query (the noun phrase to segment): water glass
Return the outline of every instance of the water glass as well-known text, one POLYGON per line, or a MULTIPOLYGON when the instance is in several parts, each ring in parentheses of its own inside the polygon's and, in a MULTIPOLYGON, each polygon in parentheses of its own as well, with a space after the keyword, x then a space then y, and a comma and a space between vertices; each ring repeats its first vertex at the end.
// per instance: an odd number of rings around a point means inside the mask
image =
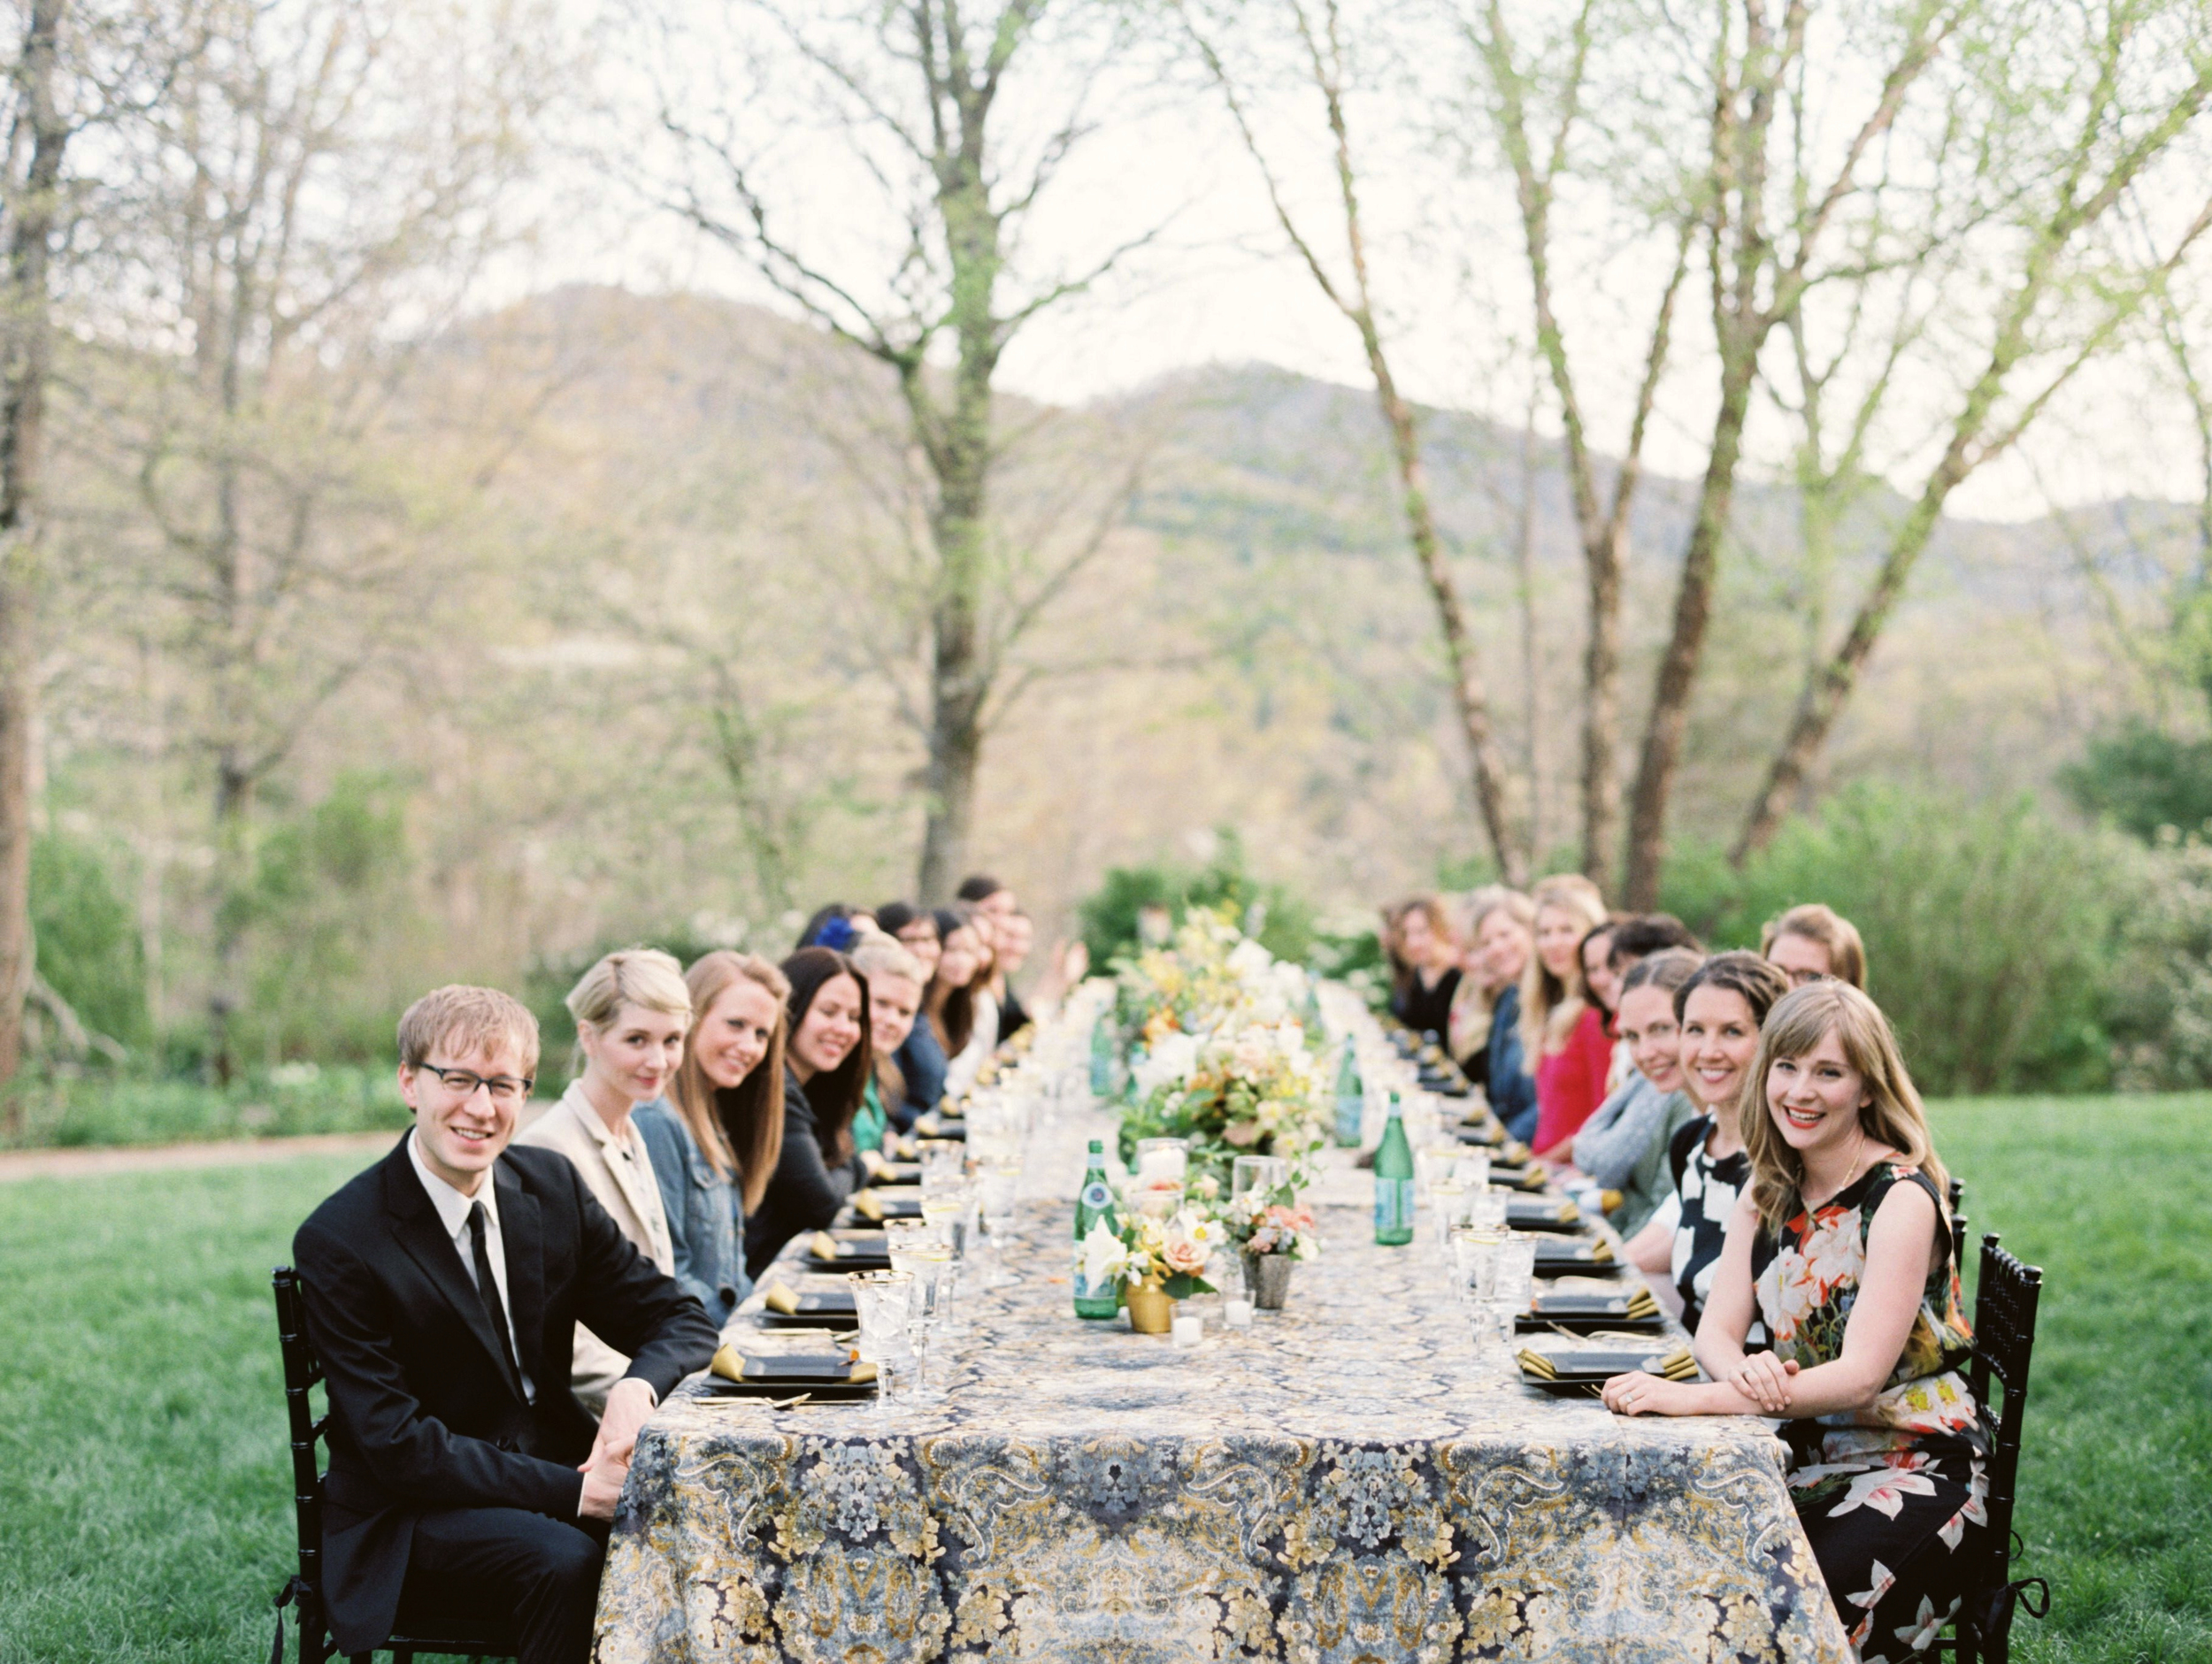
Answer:
POLYGON ((1508 1192, 1493 1185, 1486 1185, 1481 1188, 1470 1192, 1467 1206, 1467 1223, 1472 1228, 1497 1231, 1506 1230, 1510 1199, 1508 1192))
POLYGON ((1455 1292, 1463 1301, 1479 1301, 1487 1298, 1494 1283, 1495 1249, 1506 1240, 1506 1233, 1497 1229, 1463 1228, 1452 1233, 1451 1245, 1455 1292))
POLYGON ((847 1279, 852 1289, 860 1337, 860 1355, 870 1361, 880 1361, 885 1353, 906 1350, 906 1330, 914 1306, 916 1279, 911 1272, 895 1269, 849 1274, 847 1279))
POLYGON ((1519 1314, 1510 1301, 1494 1300, 1474 1301, 1471 1307, 1475 1349, 1479 1360, 1490 1367, 1509 1367, 1517 1348, 1517 1320, 1519 1314))
POLYGON ((1455 1159, 1455 1177, 1471 1192, 1479 1192, 1489 1187, 1490 1160, 1487 1154, 1480 1151, 1468 1151, 1463 1147, 1455 1159))
POLYGON ((923 1139, 918 1145, 918 1157, 922 1169, 922 1179, 926 1186, 934 1180, 941 1182, 959 1177, 964 1170, 966 1146, 962 1141, 949 1139, 923 1139))
POLYGON ((1238 1155, 1233 1160, 1231 1200, 1252 1191, 1258 1191, 1271 1198, 1287 1185, 1289 1178, 1289 1163, 1286 1158, 1259 1155, 1238 1155))
POLYGON ((1433 1239, 1440 1252, 1448 1253, 1453 1232, 1465 1224, 1470 1192, 1448 1166, 1443 1174, 1432 1182, 1428 1191, 1433 1239))
POLYGON ((1010 1162, 988 1164, 981 1170, 976 1188, 989 1248, 991 1269, 986 1286, 1006 1287, 1018 1281, 1007 1264, 1014 1208, 1018 1194, 1020 1169, 1010 1162))
POLYGON ((1534 1265, 1539 1240, 1532 1233, 1508 1232, 1494 1252, 1494 1274, 1491 1299, 1501 1303, 1509 1303, 1517 1313, 1528 1310, 1533 1303, 1534 1265))

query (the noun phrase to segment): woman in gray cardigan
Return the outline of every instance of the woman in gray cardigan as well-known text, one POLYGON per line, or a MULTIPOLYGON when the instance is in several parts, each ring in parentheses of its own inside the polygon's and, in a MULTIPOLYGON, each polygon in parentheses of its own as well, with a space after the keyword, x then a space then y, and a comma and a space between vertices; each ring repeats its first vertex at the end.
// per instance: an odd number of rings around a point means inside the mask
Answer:
POLYGON ((773 964, 756 955, 716 951, 701 958, 686 975, 696 1017, 681 1064, 665 1098, 641 1108, 634 1118, 650 1151, 673 1250, 673 1274, 680 1285, 700 1300, 717 1326, 726 1325, 751 1290, 743 1252, 745 1221, 779 1163, 783 1131, 784 1026, 788 982, 773 964))
POLYGON ((1618 1026, 1636 1066, 1623 1085, 1606 1099, 1574 1137, 1574 1166, 1602 1186, 1621 1191, 1624 1199, 1610 1220, 1625 1238, 1640 1229, 1672 1190, 1672 1174, 1665 1155, 1674 1131, 1696 1113, 1682 1087, 1678 1030, 1672 1003, 1673 994, 1702 961, 1695 953, 1674 948, 1640 959, 1629 968, 1619 995, 1618 1026))

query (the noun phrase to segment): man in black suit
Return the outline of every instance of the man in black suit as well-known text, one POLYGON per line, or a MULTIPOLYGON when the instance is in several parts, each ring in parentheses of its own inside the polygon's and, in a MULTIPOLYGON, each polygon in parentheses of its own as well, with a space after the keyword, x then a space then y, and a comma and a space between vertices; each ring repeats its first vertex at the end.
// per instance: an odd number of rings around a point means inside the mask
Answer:
POLYGON ((332 1410, 323 1537, 323 1585, 333 1633, 342 1652, 380 1645, 403 1606, 419 1624, 457 1611, 512 1620, 524 1664, 581 1664, 588 1657, 604 1542, 639 1427, 667 1391, 710 1361, 718 1336, 698 1303, 633 1247, 557 1152, 509 1146, 540 1051, 535 1020, 514 1000, 491 990, 449 985, 417 1001, 399 1024, 400 1087, 417 1123, 391 1154, 325 1200, 295 1237, 310 1338, 323 1362, 332 1410), (569 1390, 572 1338, 580 1319, 633 1359, 597 1429, 569 1390))

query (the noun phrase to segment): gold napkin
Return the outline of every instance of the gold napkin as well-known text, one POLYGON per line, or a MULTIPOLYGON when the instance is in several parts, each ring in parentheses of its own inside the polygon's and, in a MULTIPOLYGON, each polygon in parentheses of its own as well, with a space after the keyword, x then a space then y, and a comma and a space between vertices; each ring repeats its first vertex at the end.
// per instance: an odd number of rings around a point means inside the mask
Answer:
POLYGON ((1626 1306, 1626 1315, 1640 1319, 1656 1316, 1660 1311, 1655 1300, 1647 1287, 1640 1287, 1631 1296, 1626 1306))
POLYGON ((816 1258, 825 1260, 836 1260, 839 1256, 839 1244, 826 1231, 816 1231, 810 1239, 810 1252, 816 1258))
POLYGON ((778 1284, 768 1286, 763 1292, 764 1304, 770 1309, 786 1315, 795 1315, 799 1310, 799 1303, 796 1296, 784 1285, 778 1284))
MULTIPOLYGON (((715 1353, 710 1367, 712 1373, 734 1382, 743 1381, 747 1360, 733 1345, 725 1344, 715 1353)), ((877 1379, 877 1365, 869 1361, 853 1361, 849 1365, 847 1379, 855 1384, 864 1384, 877 1379)), ((772 1366, 775 1361, 771 1357, 761 1361, 772 1366)))
POLYGON ((881 1200, 872 1190, 861 1190, 853 1198, 854 1211, 860 1216, 879 1223, 885 1216, 881 1200))
POLYGON ((1601 1239, 1594 1246, 1590 1257, 1592 1263, 1611 1263, 1615 1257, 1610 1243, 1601 1239))

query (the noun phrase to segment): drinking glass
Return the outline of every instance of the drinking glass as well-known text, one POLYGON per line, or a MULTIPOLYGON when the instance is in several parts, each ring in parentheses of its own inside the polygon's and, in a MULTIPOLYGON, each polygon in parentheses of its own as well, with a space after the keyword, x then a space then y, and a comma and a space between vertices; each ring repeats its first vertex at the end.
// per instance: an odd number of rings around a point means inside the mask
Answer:
POLYGON ((1494 1258, 1494 1275, 1491 1298, 1496 1301, 1511 1304, 1517 1312, 1528 1310, 1532 1304, 1534 1272, 1538 1239, 1532 1233, 1508 1232, 1495 1249, 1494 1258))
POLYGON ((1496 1300, 1473 1301, 1471 1307, 1475 1348, 1478 1359, 1492 1370, 1510 1369, 1516 1348, 1517 1311, 1510 1301, 1496 1300))
POLYGON ((1488 1231, 1504 1231, 1509 1215, 1509 1197, 1508 1192, 1486 1184, 1482 1189, 1471 1191, 1468 1202, 1467 1220, 1470 1226, 1488 1231))
POLYGON ((991 1269, 985 1286, 1007 1287, 1019 1281, 1007 1263, 1013 1214, 1021 1171, 1018 1164, 1008 1161, 986 1165, 979 1177, 977 1192, 989 1248, 991 1269))
POLYGON ((943 1326, 948 1309, 952 1277, 952 1261, 949 1250, 934 1242, 893 1255, 894 1269, 908 1270, 913 1276, 915 1293, 906 1331, 915 1356, 915 1399, 924 1401, 934 1401, 943 1397, 942 1383, 932 1384, 929 1362, 936 1337, 943 1326))
POLYGON ((1257 1155, 1238 1155, 1233 1161, 1231 1200, 1253 1190, 1271 1197, 1288 1183, 1289 1163, 1286 1158, 1257 1155))
POLYGON ((1494 1281, 1495 1249, 1506 1239, 1504 1231, 1492 1229, 1463 1228, 1454 1232, 1451 1240, 1455 1292, 1463 1302, 1477 1302, 1487 1297, 1494 1281))
POLYGON ((949 1178, 958 1178, 964 1168, 966 1147, 963 1141, 949 1139, 924 1139, 919 1143, 918 1154, 925 1187, 933 1179, 941 1181, 949 1178))
POLYGON ((1455 1158, 1455 1177, 1471 1192, 1479 1192, 1489 1188, 1490 1159, 1487 1154, 1480 1151, 1469 1151, 1463 1147, 1455 1158))
POLYGON ((1470 1192, 1448 1166, 1443 1175, 1433 1180, 1428 1191, 1433 1240, 1440 1251, 1448 1253, 1453 1232, 1465 1223, 1470 1192))

